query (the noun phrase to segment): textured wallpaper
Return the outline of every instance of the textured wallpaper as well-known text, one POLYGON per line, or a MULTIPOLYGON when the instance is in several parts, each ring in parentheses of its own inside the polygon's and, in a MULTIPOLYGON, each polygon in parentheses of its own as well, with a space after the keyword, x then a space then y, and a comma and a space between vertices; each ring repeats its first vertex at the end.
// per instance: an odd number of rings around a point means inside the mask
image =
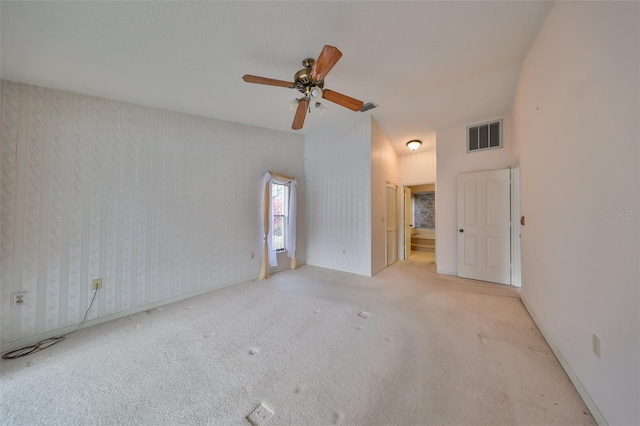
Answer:
MULTIPOLYGON (((386 217, 387 213, 387 182, 397 185, 399 181, 398 172, 398 159, 397 154, 380 127, 373 117, 371 117, 371 225, 371 274, 375 275, 387 266, 387 239, 389 234, 386 217)), ((404 239, 399 235, 401 232, 396 231, 396 247, 399 247, 404 239)), ((400 218, 400 205, 401 197, 398 197, 398 221, 400 218)), ((403 229, 400 221, 397 225, 397 230, 403 229)))
POLYGON ((435 229, 435 192, 428 192, 426 193, 418 193, 414 194, 414 210, 415 222, 414 227, 418 228, 435 229))
MULTIPOLYGON (((3 344, 80 323, 93 294, 91 278, 103 277, 104 286, 89 316, 89 320, 162 302, 205 289, 214 288, 255 277, 259 270, 260 239, 258 205, 260 177, 269 169, 298 177, 304 194, 304 139, 300 136, 56 90, 2 81, 0 204, 1 295, 0 316, 3 344), (27 303, 22 306, 11 306, 10 295, 16 292, 27 292, 27 303)), ((298 257, 304 260, 304 252, 299 249, 298 257)))
POLYGON ((306 136, 306 162, 305 169, 308 186, 307 223, 307 263, 318 266, 366 275, 371 275, 371 118, 367 115, 355 115, 349 121, 334 129, 325 129, 306 136))

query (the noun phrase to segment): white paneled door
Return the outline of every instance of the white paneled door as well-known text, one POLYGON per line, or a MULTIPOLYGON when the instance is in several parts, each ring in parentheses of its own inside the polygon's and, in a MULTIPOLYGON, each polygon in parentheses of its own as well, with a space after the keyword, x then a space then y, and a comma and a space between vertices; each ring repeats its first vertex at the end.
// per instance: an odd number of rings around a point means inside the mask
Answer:
POLYGON ((510 258, 510 169, 460 174, 458 178, 458 276, 463 277, 505 284, 511 284, 510 258))

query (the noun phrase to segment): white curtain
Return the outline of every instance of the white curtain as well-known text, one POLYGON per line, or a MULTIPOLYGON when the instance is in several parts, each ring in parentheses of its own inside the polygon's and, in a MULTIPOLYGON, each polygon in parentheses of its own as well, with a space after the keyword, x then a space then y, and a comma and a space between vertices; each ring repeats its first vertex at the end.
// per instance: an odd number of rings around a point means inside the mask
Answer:
POLYGON ((295 269, 297 265, 296 254, 296 227, 297 205, 297 179, 273 173, 267 171, 262 179, 262 188, 261 201, 262 209, 261 214, 263 226, 262 233, 264 236, 264 249, 262 266, 260 276, 261 280, 268 278, 268 266, 277 266, 277 255, 272 246, 273 242, 273 221, 274 217, 270 193, 272 183, 289 185, 289 208, 286 234, 287 236, 286 242, 287 254, 290 259, 290 265, 291 269, 295 269))
POLYGON ((262 179, 260 206, 261 204, 262 234, 264 239, 263 250, 263 260, 261 266, 260 279, 268 279, 268 269, 269 247, 271 240, 269 237, 271 230, 272 217, 270 197, 270 191, 271 173, 267 172, 262 179))
POLYGON ((294 178, 290 183, 289 204, 289 209, 286 246, 288 251, 288 256, 291 260, 291 269, 295 269, 296 251, 296 229, 297 207, 297 196, 296 192, 297 182, 294 178))

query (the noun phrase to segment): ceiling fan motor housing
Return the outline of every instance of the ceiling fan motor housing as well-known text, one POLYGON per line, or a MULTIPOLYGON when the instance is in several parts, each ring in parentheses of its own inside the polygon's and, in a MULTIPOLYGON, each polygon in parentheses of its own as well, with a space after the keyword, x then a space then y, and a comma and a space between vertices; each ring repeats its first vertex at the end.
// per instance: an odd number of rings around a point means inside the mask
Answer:
POLYGON ((322 89, 324 85, 324 81, 316 81, 315 83, 311 77, 311 71, 315 61, 313 58, 307 58, 302 61, 304 68, 299 70, 294 77, 295 88, 307 96, 312 86, 316 86, 322 89))

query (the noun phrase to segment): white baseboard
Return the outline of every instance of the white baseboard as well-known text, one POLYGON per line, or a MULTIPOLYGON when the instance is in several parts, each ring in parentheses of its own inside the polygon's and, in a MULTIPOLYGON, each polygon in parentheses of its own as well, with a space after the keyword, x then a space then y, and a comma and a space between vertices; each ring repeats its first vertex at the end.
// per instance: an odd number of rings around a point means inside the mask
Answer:
MULTIPOLYGON (((194 297, 238 284, 256 280, 256 275, 242 278, 235 281, 223 284, 219 286, 199 290, 149 304, 131 309, 104 316, 91 320, 86 321, 82 329, 136 314, 142 312, 194 297)), ((35 344, 41 341, 49 338, 63 335, 72 331, 79 325, 75 324, 73 325, 43 333, 19 340, 6 343, 0 347, 0 353, 4 353, 35 344)))
POLYGON ((454 276, 458 276, 457 272, 455 271, 446 271, 437 269, 436 272, 436 273, 441 274, 454 276))
MULTIPOLYGON (((275 273, 291 269, 289 264, 288 261, 286 265, 284 264, 273 267, 269 267, 269 276, 275 273)), ((303 260, 297 260, 297 262, 296 269, 306 264, 303 260)), ((289 260, 287 257, 287 261, 289 260)))
POLYGON ((563 368, 582 399, 594 418, 598 425, 603 426, 608 426, 607 422, 586 390, 555 343, 551 340, 539 321, 532 308, 528 304, 522 296, 521 300, 526 309, 550 347, 563 368))

